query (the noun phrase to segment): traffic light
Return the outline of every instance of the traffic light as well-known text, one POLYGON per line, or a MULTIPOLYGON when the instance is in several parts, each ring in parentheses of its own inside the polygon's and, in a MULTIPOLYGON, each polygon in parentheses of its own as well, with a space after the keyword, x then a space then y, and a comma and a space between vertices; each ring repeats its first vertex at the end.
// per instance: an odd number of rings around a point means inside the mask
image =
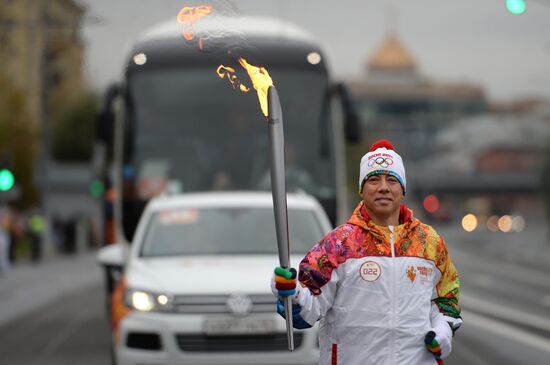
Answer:
POLYGON ((10 169, 4 168, 0 170, 0 191, 9 191, 13 186, 15 181, 13 173, 9 170, 10 169))
POLYGON ((96 179, 95 179, 90 182, 89 190, 90 188, 90 194, 95 198, 99 198, 103 196, 105 190, 104 186, 102 182, 96 179))
POLYGON ((510 13, 515 15, 519 15, 524 13, 526 9, 526 4, 525 0, 506 0, 506 8, 510 13))

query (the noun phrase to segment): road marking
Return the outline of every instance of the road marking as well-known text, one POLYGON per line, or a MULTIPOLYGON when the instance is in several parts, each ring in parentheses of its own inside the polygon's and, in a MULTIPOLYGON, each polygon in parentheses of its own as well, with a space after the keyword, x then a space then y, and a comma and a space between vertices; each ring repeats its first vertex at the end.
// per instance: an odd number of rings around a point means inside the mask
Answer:
POLYGON ((460 304, 465 307, 485 314, 511 321, 545 331, 550 332, 550 320, 544 317, 537 316, 501 305, 494 302, 489 302, 461 292, 460 295, 460 304))
POLYGON ((499 336, 508 338, 514 341, 546 353, 550 354, 550 341, 540 336, 535 335, 511 325, 506 324, 498 320, 493 319, 467 311, 466 317, 468 318, 467 323, 468 325, 477 326, 485 330, 490 331, 499 336))
MULTIPOLYGON (((482 358, 475 353, 480 351, 478 349, 464 344, 464 343, 460 342, 461 350, 459 354, 454 356, 462 358, 467 361, 465 363, 469 365, 493 365, 482 358)), ((453 352, 451 352, 452 357, 453 352)), ((454 349, 454 344, 453 347, 454 349)))
POLYGON ((512 263, 499 260, 493 260, 487 257, 481 258, 475 255, 467 253, 463 251, 456 250, 456 258, 463 256, 462 259, 454 260, 457 262, 468 263, 469 267, 482 268, 487 268, 494 272, 504 276, 545 287, 550 289, 550 275, 547 273, 536 269, 528 268, 512 263))
POLYGON ((71 338, 71 336, 81 328, 83 323, 83 318, 79 318, 78 316, 71 319, 61 330, 51 337, 44 348, 43 348, 41 357, 45 355, 48 356, 54 354, 58 349, 62 347, 67 340, 71 338))
POLYGON ((478 274, 477 276, 474 284, 479 287, 485 288, 489 288, 493 286, 494 282, 494 278, 492 276, 484 274, 478 274))

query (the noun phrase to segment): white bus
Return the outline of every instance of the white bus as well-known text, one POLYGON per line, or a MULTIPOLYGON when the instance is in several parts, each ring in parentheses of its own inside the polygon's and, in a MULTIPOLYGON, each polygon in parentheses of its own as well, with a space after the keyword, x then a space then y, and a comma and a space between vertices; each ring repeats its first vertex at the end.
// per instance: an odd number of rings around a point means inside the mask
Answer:
MULTIPOLYGON (((317 198, 325 209, 333 224, 342 222, 348 215, 344 153, 344 144, 358 139, 358 123, 343 85, 332 83, 323 51, 315 38, 295 25, 269 18, 208 16, 196 22, 194 31, 203 49, 183 39, 181 26, 174 20, 160 25, 146 32, 136 40, 128 53, 122 79, 107 94, 104 108, 99 119, 100 140, 108 145, 115 155, 100 174, 107 188, 112 187, 119 194, 109 194, 104 206, 106 232, 119 232, 116 238, 130 241, 144 206, 151 197, 166 189, 188 192, 220 190, 269 190, 269 161, 267 125, 254 90, 247 94, 234 90, 215 71, 220 64, 239 70, 238 57, 244 57, 250 64, 266 67, 280 96, 283 113, 287 167, 287 191, 302 190, 317 198)), ((239 80, 251 86, 244 69, 239 80)))

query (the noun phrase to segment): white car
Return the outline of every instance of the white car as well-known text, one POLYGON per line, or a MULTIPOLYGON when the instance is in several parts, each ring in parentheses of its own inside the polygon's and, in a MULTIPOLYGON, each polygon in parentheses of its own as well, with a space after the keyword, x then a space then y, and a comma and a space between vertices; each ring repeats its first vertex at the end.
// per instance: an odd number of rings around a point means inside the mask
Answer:
MULTIPOLYGON (((272 200, 271 193, 234 193, 208 193, 161 197, 150 201, 141 218, 130 250, 127 254, 121 279, 113 293, 111 305, 114 359, 118 365, 173 364, 263 364, 316 364, 318 360, 317 326, 307 330, 294 330, 295 351, 288 350, 285 320, 276 313, 276 300, 270 290, 270 280, 274 267, 278 265, 278 259, 272 200)), ((305 252, 321 239, 332 227, 323 209, 315 199, 305 194, 289 195, 288 200, 291 265, 297 268, 305 252)), ((116 265, 115 252, 119 248, 107 246, 99 254, 99 261, 104 265, 116 265)))

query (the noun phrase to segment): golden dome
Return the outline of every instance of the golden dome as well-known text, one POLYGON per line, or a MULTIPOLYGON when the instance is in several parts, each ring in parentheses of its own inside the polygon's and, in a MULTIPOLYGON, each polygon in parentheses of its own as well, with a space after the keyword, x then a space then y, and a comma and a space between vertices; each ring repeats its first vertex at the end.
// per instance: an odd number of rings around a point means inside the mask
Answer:
POLYGON ((394 34, 390 33, 382 45, 370 59, 368 62, 368 68, 372 70, 375 69, 408 70, 414 70, 416 67, 416 63, 413 56, 411 54, 402 44, 398 37, 394 34))

